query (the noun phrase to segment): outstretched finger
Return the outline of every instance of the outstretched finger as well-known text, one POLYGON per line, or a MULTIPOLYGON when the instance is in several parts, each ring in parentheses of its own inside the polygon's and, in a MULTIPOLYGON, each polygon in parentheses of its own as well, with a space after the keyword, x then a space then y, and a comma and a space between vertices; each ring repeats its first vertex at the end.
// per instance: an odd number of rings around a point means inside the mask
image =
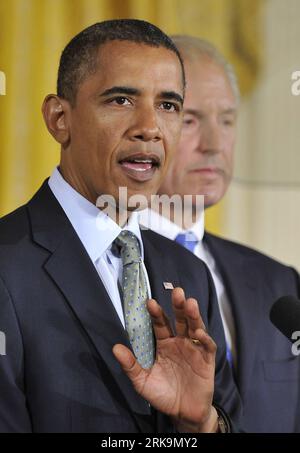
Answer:
POLYGON ((154 299, 150 299, 147 303, 147 308, 151 317, 152 321, 153 328, 156 340, 162 340, 173 337, 173 333, 171 325, 168 318, 165 314, 161 307, 154 299))
POLYGON ((185 307, 185 313, 187 321, 188 327, 188 335, 189 337, 193 337, 194 333, 197 329, 202 329, 206 332, 206 328, 201 316, 198 304, 196 300, 192 298, 190 298, 186 300, 185 307))
POLYGON ((216 344, 212 338, 203 329, 199 329, 194 332, 194 336, 191 340, 195 349, 200 348, 202 352, 204 352, 203 356, 208 363, 210 363, 214 361, 217 348, 216 344))
POLYGON ((188 325, 187 321, 185 305, 186 303, 185 294, 182 288, 178 287, 172 290, 172 301, 173 309, 175 316, 175 320, 176 332, 178 336, 184 337, 188 336, 188 325))

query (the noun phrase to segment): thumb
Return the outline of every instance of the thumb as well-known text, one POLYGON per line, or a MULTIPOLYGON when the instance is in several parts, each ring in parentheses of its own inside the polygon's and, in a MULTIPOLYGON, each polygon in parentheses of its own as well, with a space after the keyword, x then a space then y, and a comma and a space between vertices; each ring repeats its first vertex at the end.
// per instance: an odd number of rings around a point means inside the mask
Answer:
POLYGON ((128 348, 121 344, 116 344, 113 348, 113 353, 116 359, 117 359, 123 370, 135 386, 137 379, 141 379, 146 378, 147 373, 141 366, 132 352, 128 348))

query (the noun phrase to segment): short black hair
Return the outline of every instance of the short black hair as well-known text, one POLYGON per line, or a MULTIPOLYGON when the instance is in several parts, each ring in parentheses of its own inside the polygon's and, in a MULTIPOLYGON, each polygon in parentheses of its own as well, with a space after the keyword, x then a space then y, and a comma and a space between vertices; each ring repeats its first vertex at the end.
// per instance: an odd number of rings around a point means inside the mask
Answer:
POLYGON ((78 87, 86 77, 97 70, 97 56, 99 47, 109 41, 119 40, 145 44, 150 46, 157 47, 161 46, 174 52, 177 56, 181 64, 183 77, 183 84, 185 88, 185 75, 183 61, 177 48, 171 39, 166 34, 153 24, 145 21, 134 19, 117 19, 97 23, 88 27, 75 36, 67 45, 63 51, 60 60, 57 83, 57 95, 67 100, 74 106, 76 101, 76 96, 78 87))

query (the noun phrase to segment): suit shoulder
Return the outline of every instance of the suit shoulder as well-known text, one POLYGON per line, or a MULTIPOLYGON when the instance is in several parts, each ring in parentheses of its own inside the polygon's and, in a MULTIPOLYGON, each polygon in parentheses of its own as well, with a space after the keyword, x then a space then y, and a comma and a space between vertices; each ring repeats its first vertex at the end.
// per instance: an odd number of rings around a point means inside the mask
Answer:
POLYGON ((223 238, 209 233, 205 233, 205 240, 207 244, 213 246, 213 248, 217 248, 222 250, 231 255, 234 254, 242 256, 245 259, 253 260, 255 262, 259 265, 275 269, 289 271, 293 268, 285 264, 268 255, 263 253, 258 250, 234 241, 223 238))
POLYGON ((29 228, 29 221, 26 208, 26 205, 20 207, 14 211, 6 215, 0 219, 0 248, 4 245, 12 244, 20 240, 23 236, 28 234, 29 228))

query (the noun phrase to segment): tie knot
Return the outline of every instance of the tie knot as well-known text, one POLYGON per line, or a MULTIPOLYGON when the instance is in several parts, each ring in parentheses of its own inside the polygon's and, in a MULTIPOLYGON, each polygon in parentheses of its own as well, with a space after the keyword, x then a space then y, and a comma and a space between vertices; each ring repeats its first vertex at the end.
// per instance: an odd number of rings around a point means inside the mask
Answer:
POLYGON ((123 230, 115 240, 114 242, 120 249, 120 253, 123 265, 124 266, 130 264, 134 262, 141 262, 141 256, 140 245, 138 239, 131 231, 123 230))
POLYGON ((198 242, 199 242, 195 235, 192 231, 186 231, 188 232, 180 233, 176 236, 175 241, 184 247, 192 252, 194 252, 194 250, 198 242))

